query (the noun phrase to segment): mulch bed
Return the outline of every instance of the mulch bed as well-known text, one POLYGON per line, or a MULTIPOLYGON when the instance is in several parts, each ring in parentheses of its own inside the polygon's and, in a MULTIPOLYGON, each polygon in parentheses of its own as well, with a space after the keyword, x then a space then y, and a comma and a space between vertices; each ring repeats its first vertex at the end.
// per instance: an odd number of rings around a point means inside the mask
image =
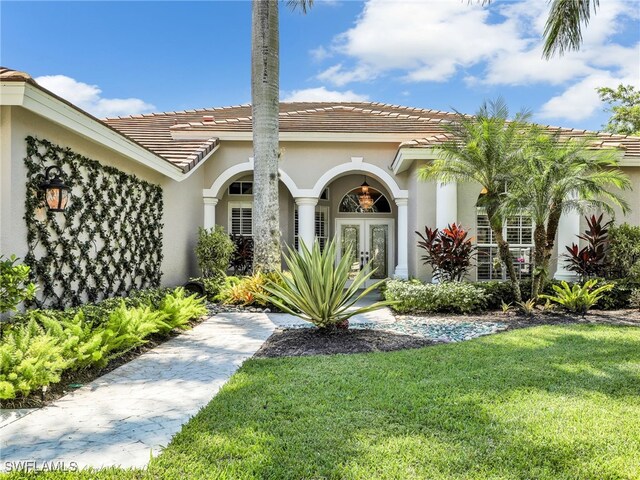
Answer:
POLYGON ((410 335, 405 335, 377 330, 338 329, 329 331, 324 331, 314 328, 301 328, 284 330, 275 332, 262 346, 253 357, 262 358, 292 356, 347 354, 367 352, 381 352, 429 346, 438 343, 428 339, 410 335))
MULTIPOLYGON (((41 390, 33 391, 27 396, 8 400, 0 400, 0 408, 5 409, 41 408, 55 401, 68 393, 81 387, 127 363, 184 332, 183 330, 175 330, 166 336, 152 335, 146 339, 147 343, 133 349, 118 357, 113 359, 103 368, 96 367, 73 371, 66 371, 62 373, 60 382, 48 386, 45 392, 41 390)), ((205 316, 189 322, 191 329, 209 317, 205 316)))
MULTIPOLYGON (((254 358, 268 358, 290 356, 349 354, 382 351, 389 351, 430 346, 442 343, 418 336, 399 334, 387 331, 362 329, 339 329, 327 331, 314 328, 301 328, 276 331, 255 354, 254 358)), ((475 322, 502 323, 508 326, 506 330, 546 325, 571 324, 603 324, 640 327, 640 311, 628 309, 615 311, 592 311, 583 317, 582 316, 556 312, 538 312, 530 316, 517 314, 513 312, 490 312, 483 314, 455 315, 447 314, 415 315, 399 315, 395 317, 400 321, 404 318, 416 319, 422 317, 442 321, 466 323, 475 322)))

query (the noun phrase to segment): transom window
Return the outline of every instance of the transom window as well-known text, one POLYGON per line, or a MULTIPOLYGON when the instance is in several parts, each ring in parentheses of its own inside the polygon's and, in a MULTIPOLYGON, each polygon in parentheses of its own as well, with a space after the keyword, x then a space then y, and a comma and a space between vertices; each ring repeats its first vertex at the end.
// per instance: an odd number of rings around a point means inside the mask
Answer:
MULTIPOLYGON (((478 207, 477 214, 477 280, 506 280, 507 274, 501 263, 496 239, 490 227, 488 217, 484 209, 478 207)), ((531 219, 528 215, 515 215, 507 218, 503 230, 503 234, 510 245, 516 269, 520 278, 531 278, 531 258, 533 247, 533 225, 531 219)))
POLYGON ((371 187, 368 188, 368 193, 371 197, 372 205, 368 208, 364 209, 360 202, 361 186, 352 190, 343 197, 339 205, 338 211, 341 213, 391 213, 391 206, 385 195, 376 189, 371 187))
POLYGON ((229 185, 228 192, 229 195, 253 195, 253 181, 236 181, 238 182, 233 182, 229 185))
POLYGON ((252 202, 229 202, 229 233, 233 235, 252 236, 252 202))

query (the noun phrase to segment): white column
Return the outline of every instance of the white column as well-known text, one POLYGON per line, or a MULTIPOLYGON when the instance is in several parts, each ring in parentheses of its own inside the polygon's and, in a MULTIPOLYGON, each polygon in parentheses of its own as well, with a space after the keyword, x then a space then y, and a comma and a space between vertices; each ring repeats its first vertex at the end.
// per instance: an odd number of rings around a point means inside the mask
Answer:
POLYGON ((203 225, 205 229, 212 229, 215 225, 215 214, 216 206, 219 200, 218 198, 212 197, 203 197, 204 205, 204 221, 203 225))
POLYGON ((436 228, 441 229, 446 228, 448 224, 451 224, 457 221, 457 184, 453 183, 443 184, 438 181, 436 188, 436 228))
POLYGON ((408 277, 408 199, 404 198, 397 198, 395 200, 397 207, 397 223, 398 227, 397 238, 397 248, 398 264, 395 269, 394 278, 407 279, 408 277))
POLYGON ((318 202, 318 198, 306 197, 295 198, 296 205, 298 206, 298 225, 299 251, 302 247, 303 241, 307 248, 311 249, 315 240, 315 207, 318 202))
POLYGON ((558 252, 557 267, 554 278, 558 280, 575 281, 579 278, 576 273, 566 269, 566 257, 564 257, 566 250, 565 246, 569 246, 573 243, 579 244, 579 240, 576 236, 580 234, 580 213, 574 210, 563 213, 560 219, 558 227, 557 252, 558 252))

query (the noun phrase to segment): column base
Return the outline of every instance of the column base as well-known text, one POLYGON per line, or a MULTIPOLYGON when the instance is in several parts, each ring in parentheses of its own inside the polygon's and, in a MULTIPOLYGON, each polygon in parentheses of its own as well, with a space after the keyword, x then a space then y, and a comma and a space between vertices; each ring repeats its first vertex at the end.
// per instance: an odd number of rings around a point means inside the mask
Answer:
POLYGON ((393 277, 396 279, 407 280, 409 277, 408 268, 407 266, 397 265, 395 269, 393 277))

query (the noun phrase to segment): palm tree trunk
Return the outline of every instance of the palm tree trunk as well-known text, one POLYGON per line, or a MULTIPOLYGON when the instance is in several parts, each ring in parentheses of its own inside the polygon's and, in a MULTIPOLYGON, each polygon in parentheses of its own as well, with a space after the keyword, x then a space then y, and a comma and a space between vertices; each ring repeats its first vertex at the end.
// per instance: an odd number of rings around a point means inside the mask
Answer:
POLYGON ((278 171, 279 95, 279 45, 278 4, 277 0, 254 0, 252 6, 252 51, 251 55, 252 71, 251 81, 252 93, 254 167, 253 208, 254 270, 268 272, 280 269, 281 263, 280 230, 279 225, 278 171))
POLYGON ((534 232, 534 259, 531 292, 531 298, 536 299, 543 285, 545 277, 548 271, 548 262, 545 262, 546 254, 546 248, 547 238, 545 224, 536 224, 534 232))
POLYGON ((498 246, 500 257, 506 268, 513 289, 515 301, 518 302, 522 301, 519 279, 515 268, 512 255, 508 243, 504 238, 502 230, 503 225, 495 207, 487 207, 487 216, 498 246))

